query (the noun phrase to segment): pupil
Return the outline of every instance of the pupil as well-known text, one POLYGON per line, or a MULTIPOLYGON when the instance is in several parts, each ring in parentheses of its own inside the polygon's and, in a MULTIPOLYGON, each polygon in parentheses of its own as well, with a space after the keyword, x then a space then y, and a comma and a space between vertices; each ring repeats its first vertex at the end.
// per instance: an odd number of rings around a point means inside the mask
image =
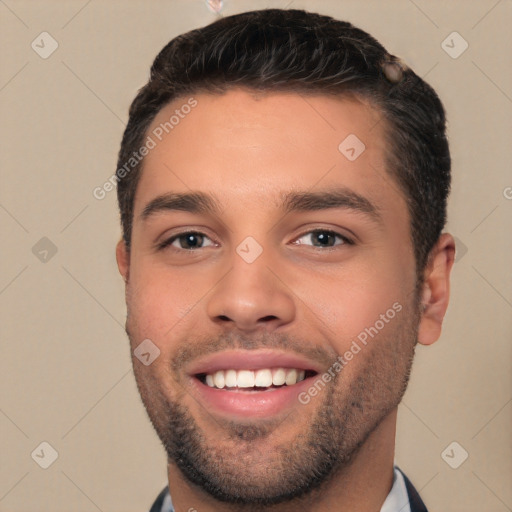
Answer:
POLYGON ((184 237, 184 242, 186 243, 181 243, 182 248, 188 248, 195 247, 193 248, 200 246, 200 245, 202 241, 202 236, 197 234, 189 234, 184 237))
POLYGON ((326 245, 331 245, 333 244, 329 243, 333 241, 333 235, 329 233, 323 232, 318 232, 313 235, 320 244, 321 245, 325 246, 326 245))

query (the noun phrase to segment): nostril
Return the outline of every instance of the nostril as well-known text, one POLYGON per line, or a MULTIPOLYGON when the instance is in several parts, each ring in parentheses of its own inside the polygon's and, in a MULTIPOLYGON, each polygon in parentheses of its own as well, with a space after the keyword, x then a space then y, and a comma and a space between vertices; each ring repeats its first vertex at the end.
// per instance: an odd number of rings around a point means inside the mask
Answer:
POLYGON ((265 322, 271 321, 277 319, 277 317, 272 315, 268 315, 260 319, 260 321, 265 322))

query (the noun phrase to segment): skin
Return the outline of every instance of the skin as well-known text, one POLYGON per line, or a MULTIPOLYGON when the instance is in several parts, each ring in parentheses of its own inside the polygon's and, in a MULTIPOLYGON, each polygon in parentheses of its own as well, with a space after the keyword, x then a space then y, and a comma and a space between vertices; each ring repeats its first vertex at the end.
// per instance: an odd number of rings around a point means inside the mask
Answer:
MULTIPOLYGON (((147 155, 135 199, 131 251, 120 241, 117 247, 117 264, 126 284, 127 326, 132 352, 147 337, 160 349, 160 356, 148 367, 133 357, 134 371, 143 402, 169 456, 168 477, 176 511, 267 510, 305 510, 378 511, 391 487, 397 406, 405 390, 416 343, 431 344, 439 338, 449 296, 449 277, 454 258, 454 240, 444 233, 432 251, 419 295, 415 294, 417 278, 410 232, 410 219, 403 194, 384 169, 384 124, 371 106, 358 100, 284 93, 256 94, 235 88, 222 95, 196 94, 197 106, 147 155), (254 349, 261 347, 309 355, 325 371, 348 349, 359 334, 378 320, 396 302, 403 307, 321 392, 305 405, 296 402, 292 409, 271 418, 233 417, 210 411, 196 396, 186 369, 204 354, 230 348, 254 349), (379 217, 345 207, 284 213, 281 202, 283 193, 328 191, 342 187, 362 196, 374 205, 379 217), (141 219, 145 206, 164 193, 188 193, 192 191, 213 194, 221 207, 216 214, 165 210, 141 219), (176 462, 180 438, 194 463, 228 490, 238 488, 245 502, 233 504, 208 490, 176 462), (313 445, 322 445, 322 433, 333 462, 320 481, 292 497, 292 483, 323 457, 313 445), (204 233, 207 241, 197 249, 180 249, 180 240, 160 251, 155 246, 173 235, 193 231, 204 233), (367 148, 355 161, 348 161, 337 146, 350 134, 356 134, 367 148), (248 264, 235 250, 250 235, 264 250, 254 262, 248 264), (333 231, 351 239, 352 245, 337 238, 334 247, 316 247, 312 229, 333 231), (279 495, 279 488, 289 490, 291 497, 264 503, 264 497, 279 495)), ((166 120, 189 98, 180 98, 161 110, 148 132, 166 120)))

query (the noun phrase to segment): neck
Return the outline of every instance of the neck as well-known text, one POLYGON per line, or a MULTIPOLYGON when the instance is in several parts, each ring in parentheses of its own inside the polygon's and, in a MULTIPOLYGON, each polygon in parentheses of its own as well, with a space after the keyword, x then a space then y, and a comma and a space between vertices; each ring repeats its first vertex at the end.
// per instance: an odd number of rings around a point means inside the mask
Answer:
POLYGON ((171 461, 168 465, 168 476, 172 499, 176 512, 191 512, 195 510, 202 512, 250 512, 254 511, 287 512, 302 510, 317 512, 328 510, 339 512, 378 512, 391 489, 393 480, 393 468, 397 409, 388 415, 372 433, 361 447, 351 464, 334 475, 332 479, 318 489, 299 499, 270 507, 234 505, 220 502, 208 495, 201 489, 187 481, 171 461))

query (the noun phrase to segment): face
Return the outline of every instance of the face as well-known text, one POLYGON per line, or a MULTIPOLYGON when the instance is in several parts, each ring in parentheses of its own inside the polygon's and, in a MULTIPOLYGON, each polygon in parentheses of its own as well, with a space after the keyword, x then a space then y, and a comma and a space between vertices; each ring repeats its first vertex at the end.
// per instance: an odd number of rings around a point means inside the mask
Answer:
POLYGON ((417 336, 416 272, 406 201, 385 168, 385 139, 378 113, 364 102, 330 97, 279 93, 256 96, 243 90, 232 90, 222 95, 195 94, 196 106, 161 137, 161 127, 189 98, 177 100, 160 112, 148 132, 157 143, 145 160, 135 199, 131 248, 129 255, 120 243, 117 257, 126 280, 127 325, 132 351, 149 338, 150 353, 159 354, 150 365, 132 357, 136 379, 146 410, 167 451, 171 469, 218 499, 239 504, 284 502, 325 484, 353 462, 363 444, 395 410, 405 390, 417 336))

